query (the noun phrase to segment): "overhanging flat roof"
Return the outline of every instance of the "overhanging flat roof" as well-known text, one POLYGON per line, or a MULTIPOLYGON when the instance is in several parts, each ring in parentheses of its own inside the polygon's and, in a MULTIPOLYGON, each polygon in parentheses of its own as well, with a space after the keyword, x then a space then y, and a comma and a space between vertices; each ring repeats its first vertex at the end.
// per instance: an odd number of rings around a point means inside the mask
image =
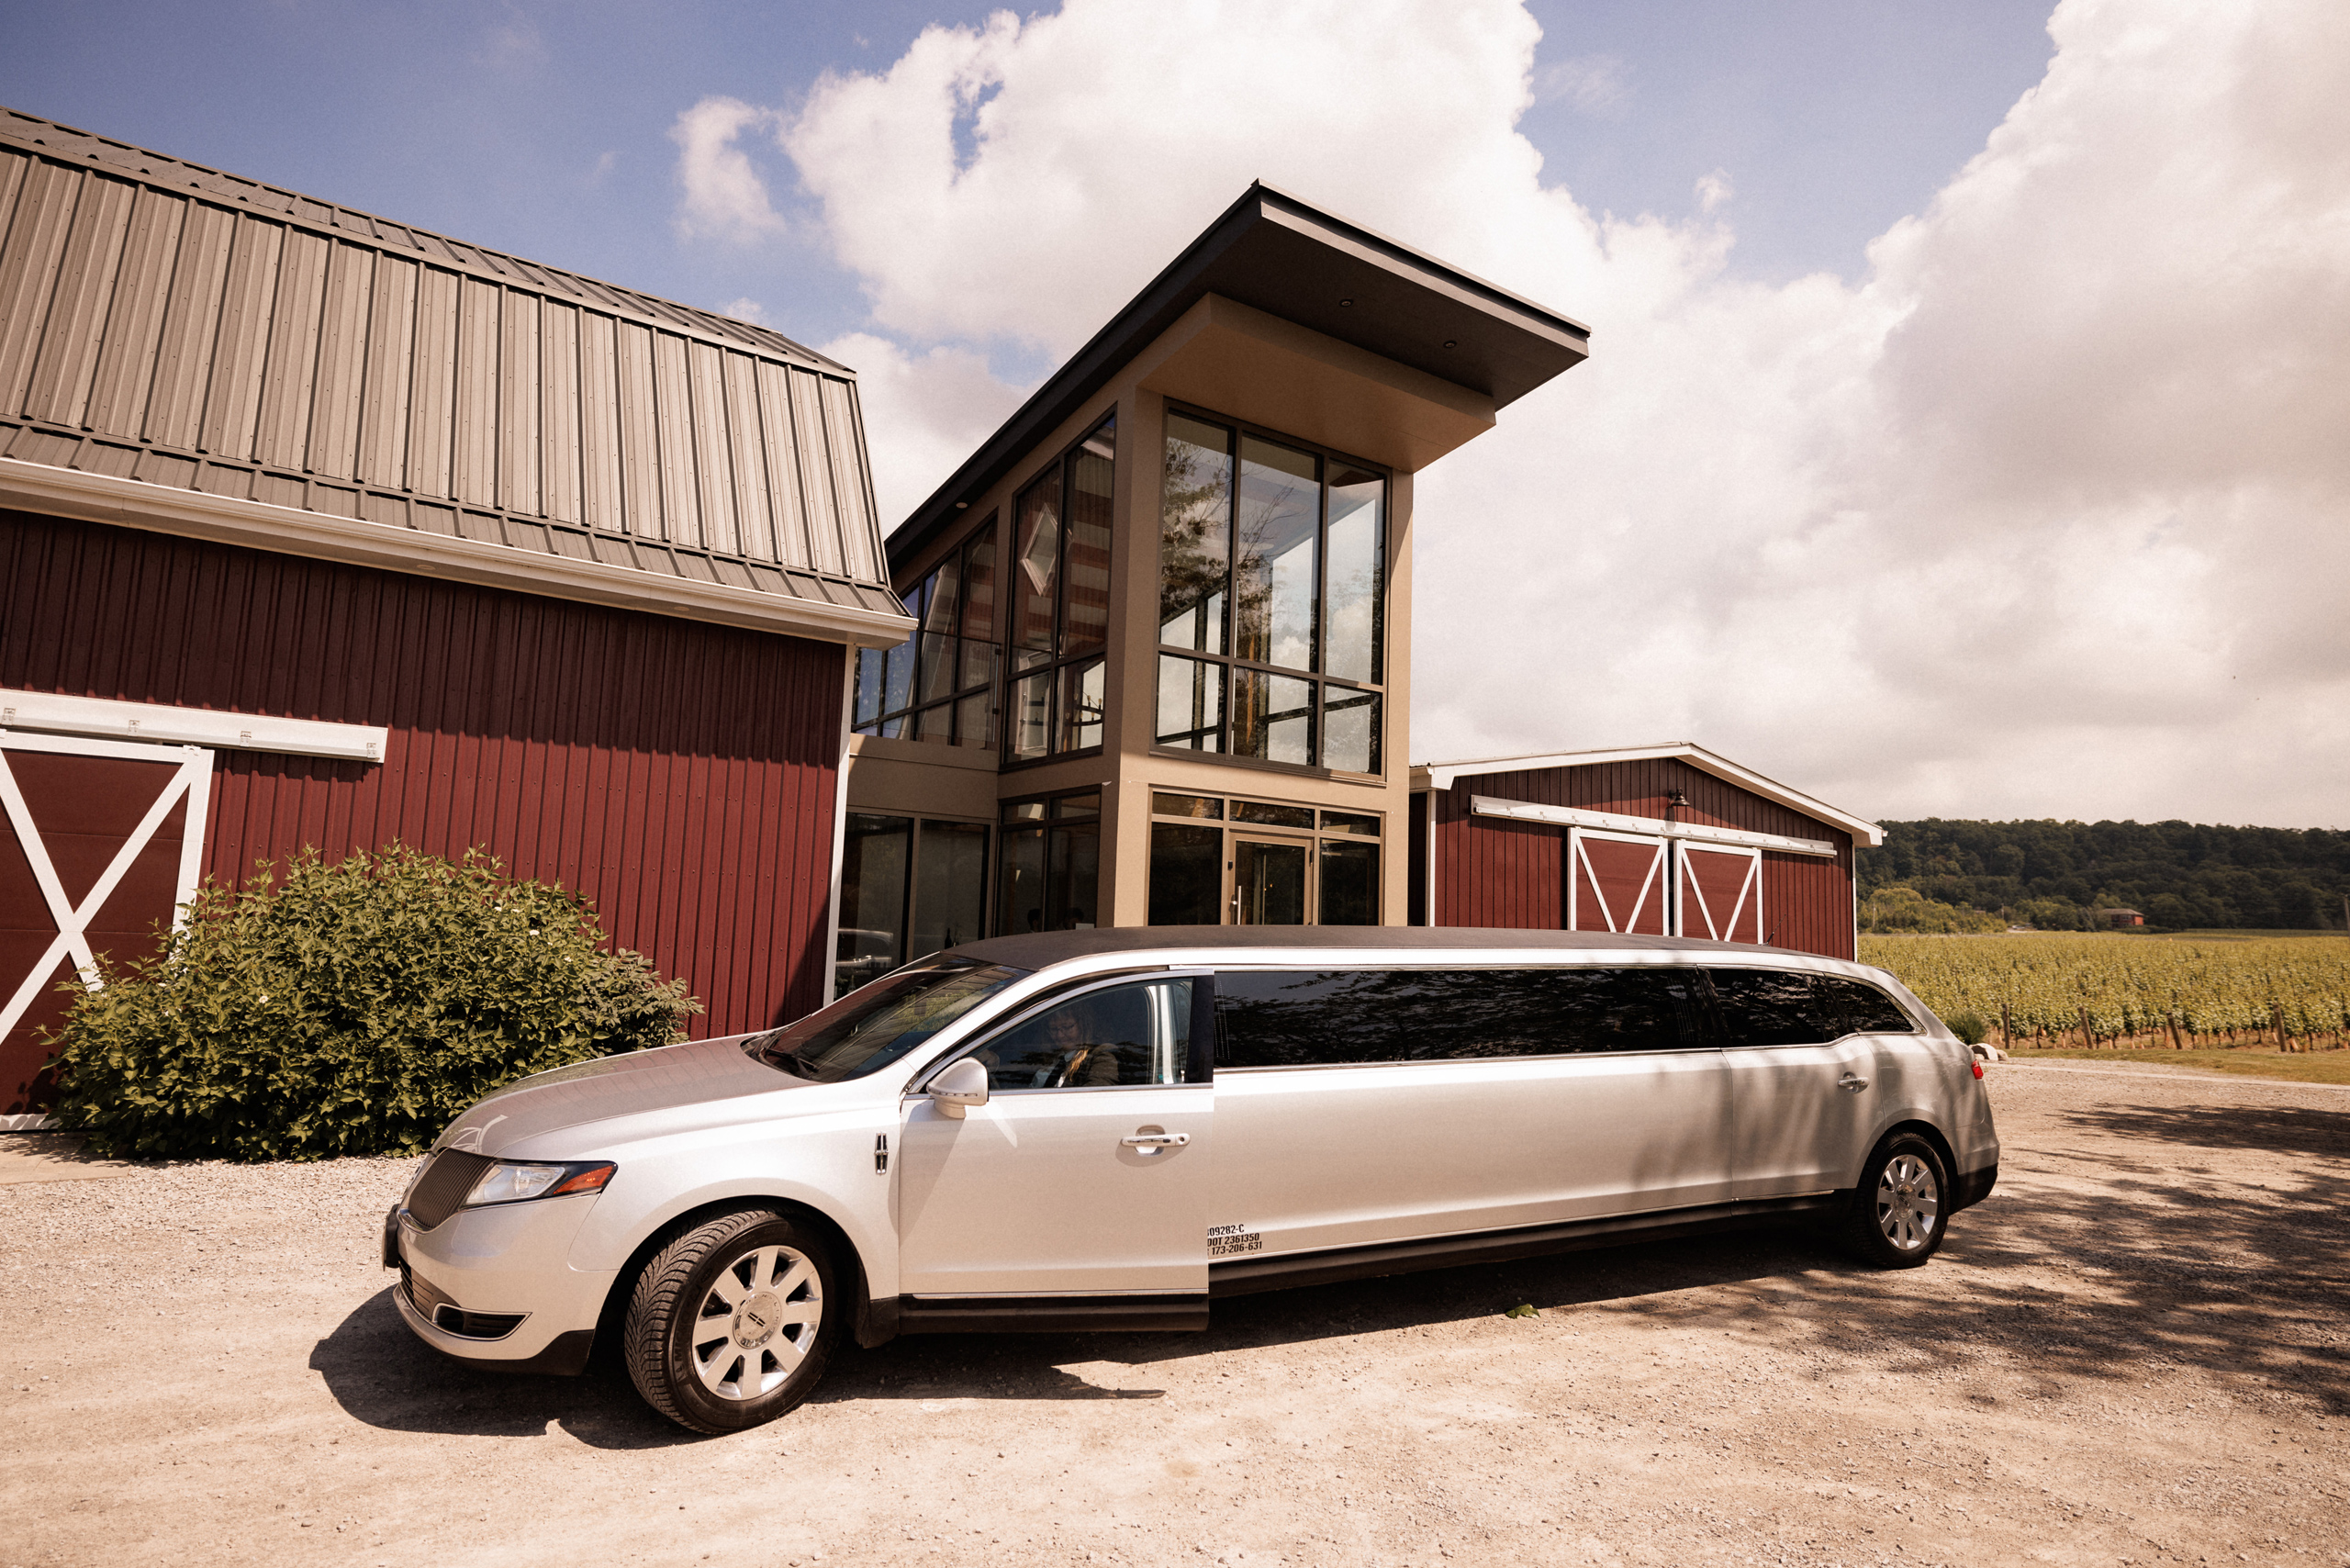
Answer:
POLYGON ((1217 295, 1441 379, 1505 407, 1588 357, 1589 330, 1583 324, 1258 182, 1058 371, 890 536, 889 550, 900 560, 922 549, 968 505, 1076 412, 1125 365, 1202 298, 1217 295))
POLYGON ((1667 758, 1676 759, 1800 813, 1844 829, 1862 846, 1881 846, 1885 835, 1880 825, 1808 796, 1686 741, 1636 747, 1602 749, 1558 754, 1438 761, 1416 765, 1413 770, 1416 789, 1422 775, 1433 789, 1449 791, 1460 777, 1667 758))

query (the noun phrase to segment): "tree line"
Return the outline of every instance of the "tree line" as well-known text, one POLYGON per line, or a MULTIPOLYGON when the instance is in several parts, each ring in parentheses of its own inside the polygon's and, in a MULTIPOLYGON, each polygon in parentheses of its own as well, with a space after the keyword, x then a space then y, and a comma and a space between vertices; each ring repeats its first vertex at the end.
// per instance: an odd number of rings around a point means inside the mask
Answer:
POLYGON ((1997 913, 2043 929, 2106 929, 2105 908, 2133 908, 2152 925, 2170 929, 2343 929, 2350 887, 2350 833, 2171 823, 1928 820, 1886 823, 1885 846, 1857 851, 1858 890, 1864 905, 1874 897, 1890 914, 1902 899, 1882 897, 1889 890, 1909 889, 1929 902, 1997 913))

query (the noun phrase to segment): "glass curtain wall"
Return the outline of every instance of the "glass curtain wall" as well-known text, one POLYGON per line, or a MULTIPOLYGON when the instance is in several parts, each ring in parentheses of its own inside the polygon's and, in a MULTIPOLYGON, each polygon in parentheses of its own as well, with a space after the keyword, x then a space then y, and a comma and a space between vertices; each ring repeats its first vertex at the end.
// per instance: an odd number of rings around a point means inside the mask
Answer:
POLYGON ((1366 774, 1381 771, 1385 476, 1337 456, 1172 409, 1167 418, 1160 551, 1160 653, 1155 742, 1161 746, 1366 774))
POLYGON ((1100 797, 1096 792, 1006 804, 1001 828, 997 934, 1091 928, 1099 924, 1100 797))
POLYGON ((859 734, 990 749, 999 745, 996 690, 1002 639, 995 525, 991 518, 908 593, 904 600, 919 624, 903 644, 886 650, 859 650, 853 722, 859 734))
POLYGON ((846 817, 843 853, 840 923, 835 956, 834 995, 842 995, 911 961, 983 936, 987 908, 988 825, 873 813, 851 813, 846 817))
POLYGON ((1115 418, 1104 421, 1018 494, 1013 510, 1013 537, 1010 570, 1012 688, 1006 756, 1016 762, 1100 747, 1106 688, 1104 658, 1109 602, 1115 418))

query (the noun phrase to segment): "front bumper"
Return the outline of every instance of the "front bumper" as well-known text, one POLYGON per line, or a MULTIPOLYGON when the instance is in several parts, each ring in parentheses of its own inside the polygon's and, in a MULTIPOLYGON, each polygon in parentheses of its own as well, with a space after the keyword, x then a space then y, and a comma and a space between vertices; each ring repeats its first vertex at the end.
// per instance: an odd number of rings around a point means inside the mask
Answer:
POLYGON ((615 1275, 573 1269, 566 1259, 596 1193, 459 1211, 428 1231, 420 1227, 411 1215, 397 1205, 386 1218, 382 1260, 402 1272, 392 1295, 409 1330, 433 1349, 469 1365, 494 1370, 576 1373, 584 1369, 597 1323, 615 1275))

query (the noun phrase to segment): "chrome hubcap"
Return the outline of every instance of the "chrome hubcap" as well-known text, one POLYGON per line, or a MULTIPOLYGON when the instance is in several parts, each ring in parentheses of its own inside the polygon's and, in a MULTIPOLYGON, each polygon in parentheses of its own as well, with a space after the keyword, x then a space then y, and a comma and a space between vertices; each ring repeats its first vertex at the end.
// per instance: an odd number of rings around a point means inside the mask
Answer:
POLYGON ((1919 1251, 1931 1243, 1939 1219, 1940 1204, 1939 1183, 1931 1168, 1915 1155, 1902 1154, 1888 1161, 1880 1176, 1875 1197, 1875 1214, 1881 1232, 1898 1251, 1919 1251))
POLYGON ((811 1260, 792 1248, 778 1245, 748 1249, 718 1273, 699 1307, 689 1345, 698 1375, 705 1389, 721 1398, 744 1401, 768 1393, 787 1380, 813 1346, 822 1317, 822 1286, 811 1260))

